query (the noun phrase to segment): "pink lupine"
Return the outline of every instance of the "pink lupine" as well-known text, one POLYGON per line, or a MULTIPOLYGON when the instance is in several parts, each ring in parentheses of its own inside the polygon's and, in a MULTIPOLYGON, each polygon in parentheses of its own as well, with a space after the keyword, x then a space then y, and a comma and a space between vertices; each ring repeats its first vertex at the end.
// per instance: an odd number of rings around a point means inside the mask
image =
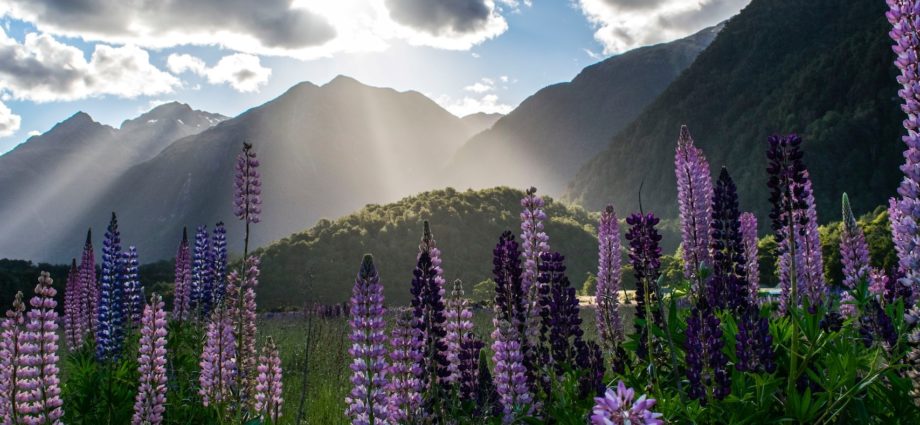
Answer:
POLYGON ((595 403, 590 419, 591 424, 604 425, 660 425, 664 423, 660 418, 663 414, 650 411, 656 403, 656 399, 646 398, 645 394, 635 400, 635 391, 631 388, 627 388, 623 382, 619 381, 616 391, 608 388, 603 397, 595 397, 595 403))
POLYGON ((283 374, 279 352, 272 338, 269 337, 262 350, 259 360, 257 381, 255 397, 255 408, 261 417, 273 423, 278 421, 284 401, 282 396, 283 392, 282 378, 283 374))
POLYGON ((64 316, 63 320, 65 340, 68 350, 73 351, 81 346, 83 333, 81 319, 80 291, 81 292, 78 269, 75 258, 72 263, 67 279, 65 287, 64 310, 64 316))
POLYGON ((182 239, 179 245, 175 259, 175 281, 173 315, 174 320, 183 320, 187 318, 189 314, 190 306, 191 277, 191 257, 189 244, 188 240, 187 229, 184 227, 182 239))
POLYGON ((83 334, 80 339, 85 339, 87 335, 94 335, 96 331, 98 316, 98 291, 96 279, 96 275, 94 255, 94 249, 92 243, 92 235, 91 230, 88 230, 79 268, 79 293, 81 308, 81 314, 79 319, 83 334))
POLYGON ((165 410, 167 388, 166 361, 167 323, 163 300, 159 295, 153 294, 149 304, 145 305, 141 320, 140 338, 138 362, 139 366, 140 380, 134 408, 133 425, 158 425, 162 423, 165 410))
POLYGON ((23 335, 20 355, 25 364, 17 386, 21 394, 17 395, 17 400, 21 401, 19 409, 22 414, 22 422, 29 424, 60 424, 63 413, 57 356, 58 345, 57 322, 58 316, 55 310, 57 303, 54 299, 56 291, 52 286, 52 280, 48 272, 41 272, 35 291, 35 295, 30 301, 31 308, 27 314, 26 330, 23 335))
POLYGON ((677 147, 675 153, 675 171, 677 182, 679 207, 682 235, 682 248, 685 277, 693 282, 695 295, 700 293, 702 283, 698 281, 698 271, 701 265, 710 262, 709 245, 709 238, 711 215, 710 211, 713 194, 712 181, 708 162, 700 149, 696 147, 687 127, 681 126, 677 147))
POLYGON ((250 256, 246 262, 246 276, 240 283, 237 275, 233 276, 237 281, 233 300, 236 304, 233 317, 236 335, 237 366, 239 375, 238 380, 240 387, 240 393, 244 402, 251 407, 253 402, 257 364, 256 336, 257 332, 256 319, 256 289, 258 285, 260 272, 259 268, 260 260, 255 256, 250 256))
POLYGON ((460 354, 468 335, 473 329, 472 316, 472 312, 469 308, 468 301, 464 296, 464 292, 461 280, 457 279, 454 283, 451 295, 447 302, 445 313, 447 321, 445 326, 447 333, 445 338, 447 346, 446 356, 449 363, 448 369, 449 375, 443 379, 445 382, 454 383, 458 383, 461 378, 461 370, 460 354))
POLYGON ((6 312, 6 316, 0 323, 0 368, 0 424, 5 425, 17 424, 19 413, 17 399, 17 384, 21 378, 20 374, 24 359, 19 352, 24 331, 24 317, 25 305, 22 300, 23 296, 22 292, 17 292, 13 301, 12 308, 6 312))
POLYGON ((233 396, 234 384, 237 374, 237 365, 235 329, 232 319, 229 314, 229 309, 222 306, 213 311, 207 326, 205 341, 199 365, 201 370, 199 377, 200 388, 199 393, 205 406, 216 406, 220 408, 222 404, 229 402, 233 396))

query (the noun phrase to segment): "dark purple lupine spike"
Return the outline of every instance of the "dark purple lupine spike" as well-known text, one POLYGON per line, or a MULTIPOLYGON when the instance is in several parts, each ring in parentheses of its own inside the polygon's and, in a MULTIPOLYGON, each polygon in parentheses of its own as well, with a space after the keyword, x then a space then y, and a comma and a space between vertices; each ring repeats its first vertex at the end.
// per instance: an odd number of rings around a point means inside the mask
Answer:
POLYGON ((211 299, 212 299, 212 305, 217 305, 222 301, 226 292, 228 255, 227 248, 226 230, 223 222, 218 222, 213 229, 211 244, 211 254, 209 258, 211 273, 213 280, 211 299))
POLYGON ((209 256, 211 250, 207 226, 201 225, 196 230, 192 259, 190 295, 189 294, 190 308, 196 311, 200 317, 207 317, 211 302, 210 296, 212 280, 211 275, 212 270, 209 260, 209 256))
POLYGON ((173 309, 173 318, 176 320, 184 320, 188 317, 190 310, 191 272, 191 257, 188 239, 187 228, 183 228, 183 234, 177 252, 175 259, 175 279, 173 309))
POLYGON ((688 396, 705 404, 710 397, 720 400, 727 396, 730 392, 730 375, 727 369, 728 359, 722 352, 724 345, 721 322, 712 309, 703 305, 693 308, 687 320, 686 339, 686 352, 687 374, 689 383, 688 396))
POLYGON ((461 399, 464 400, 474 400, 478 397, 480 366, 479 364, 481 351, 484 346, 484 342, 472 332, 468 332, 464 338, 458 354, 458 371, 459 377, 458 381, 461 399))
POLYGON ((123 273, 123 280, 125 303, 125 315, 126 323, 133 328, 139 324, 145 303, 144 289, 139 277, 139 262, 136 247, 130 246, 127 251, 123 252, 121 258, 123 273))
MULTIPOLYGON (((584 363, 578 364, 578 351, 584 349, 583 335, 579 307, 575 289, 571 285, 565 274, 565 258, 557 252, 541 254, 538 280, 545 289, 541 299, 541 335, 542 350, 541 363, 548 373, 541 374, 548 378, 542 381, 547 384, 552 382, 550 372, 559 377, 572 368, 581 369, 587 368, 587 359, 583 358, 584 363)), ((544 390, 549 392, 549 386, 545 386, 544 390)))
POLYGON ((744 311, 750 304, 749 290, 745 272, 746 264, 742 239, 739 207, 736 187, 727 170, 724 166, 720 173, 714 192, 712 207, 712 216, 709 241, 712 257, 713 273, 707 284, 707 294, 699 300, 716 309, 728 308, 735 312, 744 311))
POLYGON ((80 289, 79 274, 75 258, 74 257, 69 271, 65 287, 64 302, 64 312, 63 321, 66 346, 69 351, 73 351, 82 346, 82 338, 83 332, 81 320, 82 312, 82 307, 80 304, 80 289))
POLYGON ((752 306, 737 317, 738 330, 735 347, 738 360, 735 365, 736 370, 750 372, 763 371, 771 374, 775 369, 775 352, 772 346, 772 336, 769 330, 769 323, 766 317, 762 317, 756 305, 752 306))
POLYGON ((639 322, 651 320, 658 327, 663 327, 663 317, 657 301, 657 281, 660 275, 660 262, 661 250, 659 245, 661 238, 655 227, 660 221, 651 213, 646 214, 634 213, 625 220, 630 227, 625 236, 629 244, 629 258, 632 263, 636 280, 636 332, 640 335, 637 355, 644 360, 648 358, 650 340, 651 336, 648 332, 648 327, 639 322))
POLYGON ((81 259, 79 272, 80 282, 80 293, 82 309, 82 315, 80 320, 83 325, 83 333, 82 338, 86 338, 89 335, 95 335, 98 318, 98 299, 99 293, 96 278, 96 273, 94 255, 94 251, 92 243, 92 232, 89 228, 87 235, 81 259))
POLYGON ((444 380, 450 376, 449 363, 447 358, 446 325, 443 272, 440 267, 440 253, 431 234, 429 223, 425 220, 416 266, 413 272, 411 291, 413 297, 411 303, 416 319, 416 327, 420 331, 424 341, 422 362, 423 372, 420 378, 427 393, 424 402, 427 413, 440 414, 446 385, 444 380))
POLYGON ((116 359, 123 345, 124 332, 123 328, 124 320, 124 303, 123 270, 121 266, 121 248, 120 233, 118 229, 117 217, 113 211, 110 223, 107 229, 104 241, 101 280, 98 313, 98 325, 96 333, 96 356, 101 361, 107 361, 116 359))

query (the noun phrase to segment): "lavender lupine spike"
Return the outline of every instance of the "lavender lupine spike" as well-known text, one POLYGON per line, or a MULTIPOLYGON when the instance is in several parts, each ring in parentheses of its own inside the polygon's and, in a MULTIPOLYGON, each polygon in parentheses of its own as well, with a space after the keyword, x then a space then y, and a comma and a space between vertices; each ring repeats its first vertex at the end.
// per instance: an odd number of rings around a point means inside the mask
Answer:
POLYGON ((521 345, 526 324, 528 300, 522 284, 522 273, 518 245, 512 233, 505 231, 493 252, 493 274, 496 285, 495 312, 493 319, 494 330, 492 334, 493 342, 494 384, 502 407, 504 422, 513 422, 516 413, 528 414, 533 411, 534 402, 530 386, 532 381, 525 363, 524 349, 521 345))
POLYGON ((41 272, 35 291, 35 295, 30 301, 31 308, 27 314, 26 329, 22 336, 21 355, 26 359, 27 365, 21 371, 21 376, 26 379, 20 380, 19 395, 21 402, 22 422, 30 424, 61 424, 63 413, 57 354, 58 346, 56 300, 55 302, 56 291, 52 286, 53 282, 48 272, 41 272))
POLYGON ((213 281, 211 298, 213 306, 219 304, 226 293, 226 280, 228 259, 226 230, 223 222, 218 222, 215 226, 212 233, 210 262, 211 274, 213 281))
POLYGON ((243 400, 248 406, 253 407, 257 372, 257 362, 256 339, 257 335, 256 290, 259 282, 260 268, 260 258, 255 256, 250 256, 246 262, 246 273, 233 300, 236 304, 234 319, 236 330, 236 348, 238 367, 238 379, 240 387, 239 393, 243 400))
POLYGON ((462 376, 462 369, 461 358, 462 350, 466 343, 466 339, 473 330, 472 312, 464 295, 462 281, 458 279, 454 281, 450 298, 448 299, 445 313, 446 323, 446 332, 445 341, 447 346, 446 357, 449 363, 448 370, 449 374, 443 381, 458 384, 462 376))
POLYGON ((12 425, 18 423, 19 412, 17 399, 18 385, 24 377, 20 376, 22 368, 26 367, 25 358, 19 354, 23 338, 24 330, 24 316, 25 306, 22 292, 17 292, 10 310, 7 310, 5 317, 0 323, 0 364, 0 425, 12 425))
POLYGON ((450 374, 447 356, 446 325, 443 272, 440 266, 440 253, 430 230, 429 222, 424 221, 423 236, 420 243, 416 267, 413 271, 413 278, 411 288, 412 299, 411 303, 416 319, 416 326, 420 331, 424 341, 422 362, 423 372, 421 378, 427 393, 424 400, 427 413, 441 414, 439 403, 443 401, 444 381, 450 374))
POLYGON ((97 327, 98 313, 98 290, 97 286, 94 253, 92 242, 92 229, 88 230, 79 268, 81 316, 80 320, 83 333, 80 338, 84 340, 89 335, 94 335, 97 327))
POLYGON ((138 392, 135 399, 134 414, 132 420, 132 425, 158 425, 162 423, 166 405, 167 387, 166 362, 167 320, 162 299, 158 294, 153 294, 149 303, 144 308, 141 319, 140 338, 138 353, 138 370, 140 377, 138 392))
POLYGON ((272 338, 269 336, 260 354, 255 398, 256 402, 255 408, 261 417, 267 420, 266 423, 276 423, 281 415, 281 409, 284 403, 282 378, 283 374, 279 351, 272 338))
POLYGON ((78 348, 82 345, 82 324, 80 319, 82 314, 80 302, 80 289, 79 274, 75 258, 73 258, 66 282, 64 300, 64 316, 63 318, 65 341, 68 350, 72 351, 78 348))
POLYGON ((818 222, 812 184, 807 169, 803 174, 804 182, 800 198, 804 203, 803 217, 798 218, 803 224, 800 228, 801 241, 797 244, 801 249, 802 264, 801 271, 802 280, 804 284, 804 292, 812 309, 822 304, 827 300, 828 288, 823 276, 823 259, 818 229, 818 222))
POLYGON ((697 294, 703 283, 698 281, 698 272, 701 265, 708 264, 710 259, 709 246, 710 218, 710 207, 712 202, 713 190, 709 164, 701 150, 695 146, 687 126, 681 126, 675 156, 675 172, 677 180, 679 213, 681 222, 682 250, 684 266, 684 276, 693 282, 697 294))
POLYGON ((652 336, 648 331, 648 326, 640 324, 640 320, 663 327, 663 317, 657 301, 657 282, 660 275, 660 264, 661 249, 659 245, 662 237, 654 227, 661 221, 651 213, 645 214, 634 213, 625 220, 630 227, 625 237, 629 244, 629 257, 634 269, 634 274, 637 282, 635 295, 636 299, 636 332, 640 335, 637 353, 640 358, 647 359, 652 336))
POLYGON ((650 411, 656 403, 655 399, 647 398, 644 394, 635 401, 635 390, 626 387, 623 381, 619 381, 616 392, 608 388, 604 396, 595 398, 595 405, 591 413, 590 420, 593 425, 663 425, 662 414, 650 411))
POLYGON ((243 149, 237 158, 235 181, 235 214, 239 219, 249 223, 258 223, 260 220, 261 208, 261 178, 258 171, 259 163, 252 145, 248 143, 243 143, 243 149))
POLYGON ((130 246, 127 251, 122 253, 123 280, 125 303, 126 320, 132 327, 140 324, 141 317, 143 312, 145 295, 143 287, 139 277, 139 265, 137 251, 134 246, 130 246))
POLYGON ((608 205, 601 216, 598 228, 599 255, 596 294, 596 319, 598 330, 598 335, 605 352, 612 356, 611 361, 617 364, 619 357, 619 348, 624 339, 624 332, 619 313, 619 296, 621 277, 621 260, 618 219, 612 205, 608 205))
POLYGON ((124 301, 123 272, 121 261, 120 233, 118 229, 117 219, 114 212, 104 238, 102 269, 98 311, 98 326, 96 332, 96 355, 99 360, 112 360, 116 359, 123 345, 124 301))
POLYGON ((843 283, 848 288, 853 290, 859 282, 868 280, 869 268, 869 251, 864 232, 859 226, 853 214, 847 194, 845 192, 842 196, 842 211, 843 221, 839 247, 843 266, 844 278, 843 283))
POLYGON ((527 296, 528 304, 527 322, 521 337, 526 339, 521 342, 528 363, 533 363, 534 359, 530 347, 535 347, 538 343, 537 331, 541 322, 539 300, 541 290, 545 290, 537 279, 539 266, 542 255, 550 252, 549 238, 544 229, 544 221, 548 218, 543 210, 544 204, 542 197, 536 195, 537 189, 532 187, 527 190, 521 201, 522 211, 520 215, 521 223, 521 246, 523 257, 523 264, 522 285, 527 296))
POLYGON ((407 422, 421 417, 422 394, 423 389, 422 382, 420 378, 422 374, 423 338, 420 331, 415 325, 416 320, 412 309, 404 308, 399 312, 389 340, 391 348, 389 353, 390 365, 388 369, 388 384, 387 388, 388 400, 388 419, 394 423, 407 422))
POLYGON ((385 350, 386 339, 384 315, 385 311, 383 289, 371 255, 365 255, 353 288, 350 307, 350 338, 353 344, 349 351, 353 360, 351 367, 353 373, 351 380, 353 387, 346 399, 347 406, 346 413, 356 425, 386 424, 388 420, 388 409, 385 389, 387 385, 385 350))
POLYGON ((755 305, 759 304, 759 296, 758 298, 760 272, 759 268, 758 253, 757 219, 753 213, 745 212, 740 215, 740 228, 744 252, 745 262, 744 270, 748 283, 748 292, 751 304, 755 305))
POLYGON ((231 401, 237 377, 237 362, 235 328, 227 307, 221 306, 213 310, 207 326, 204 345, 200 360, 199 393, 205 406, 218 406, 219 409, 231 401))
POLYGON ((188 318, 190 311, 191 281, 191 257, 189 244, 188 240, 187 229, 184 227, 182 238, 179 245, 175 259, 175 281, 173 315, 174 320, 184 320, 188 318))
POLYGON ((211 251, 209 236, 207 226, 202 225, 198 227, 196 232, 192 257, 191 282, 189 300, 190 298, 190 308, 200 314, 206 316, 210 309, 211 305, 210 295, 212 290, 212 270, 209 258, 211 251))

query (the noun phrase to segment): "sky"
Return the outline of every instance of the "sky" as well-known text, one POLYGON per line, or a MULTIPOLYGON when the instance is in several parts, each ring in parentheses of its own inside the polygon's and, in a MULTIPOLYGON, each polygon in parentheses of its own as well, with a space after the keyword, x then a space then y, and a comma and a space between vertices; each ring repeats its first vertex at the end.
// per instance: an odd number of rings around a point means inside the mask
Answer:
POLYGON ((95 120, 115 127, 163 102, 180 101, 197 109, 233 116, 271 100, 302 80, 322 85, 341 73, 370 85, 422 92, 458 117, 476 112, 508 112, 530 95, 548 85, 573 79, 587 65, 638 47, 678 39, 733 16, 750 0, 161 0, 0 0, 0 155, 81 110, 91 115, 95 120))

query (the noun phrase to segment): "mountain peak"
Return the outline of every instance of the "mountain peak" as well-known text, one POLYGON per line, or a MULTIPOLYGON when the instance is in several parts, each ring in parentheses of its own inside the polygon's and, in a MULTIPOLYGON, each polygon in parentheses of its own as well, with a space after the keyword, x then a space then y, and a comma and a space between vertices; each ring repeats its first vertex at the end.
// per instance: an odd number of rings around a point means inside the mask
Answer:
POLYGON ((333 86, 354 85, 367 86, 356 79, 352 77, 340 74, 330 80, 325 86, 333 86))

